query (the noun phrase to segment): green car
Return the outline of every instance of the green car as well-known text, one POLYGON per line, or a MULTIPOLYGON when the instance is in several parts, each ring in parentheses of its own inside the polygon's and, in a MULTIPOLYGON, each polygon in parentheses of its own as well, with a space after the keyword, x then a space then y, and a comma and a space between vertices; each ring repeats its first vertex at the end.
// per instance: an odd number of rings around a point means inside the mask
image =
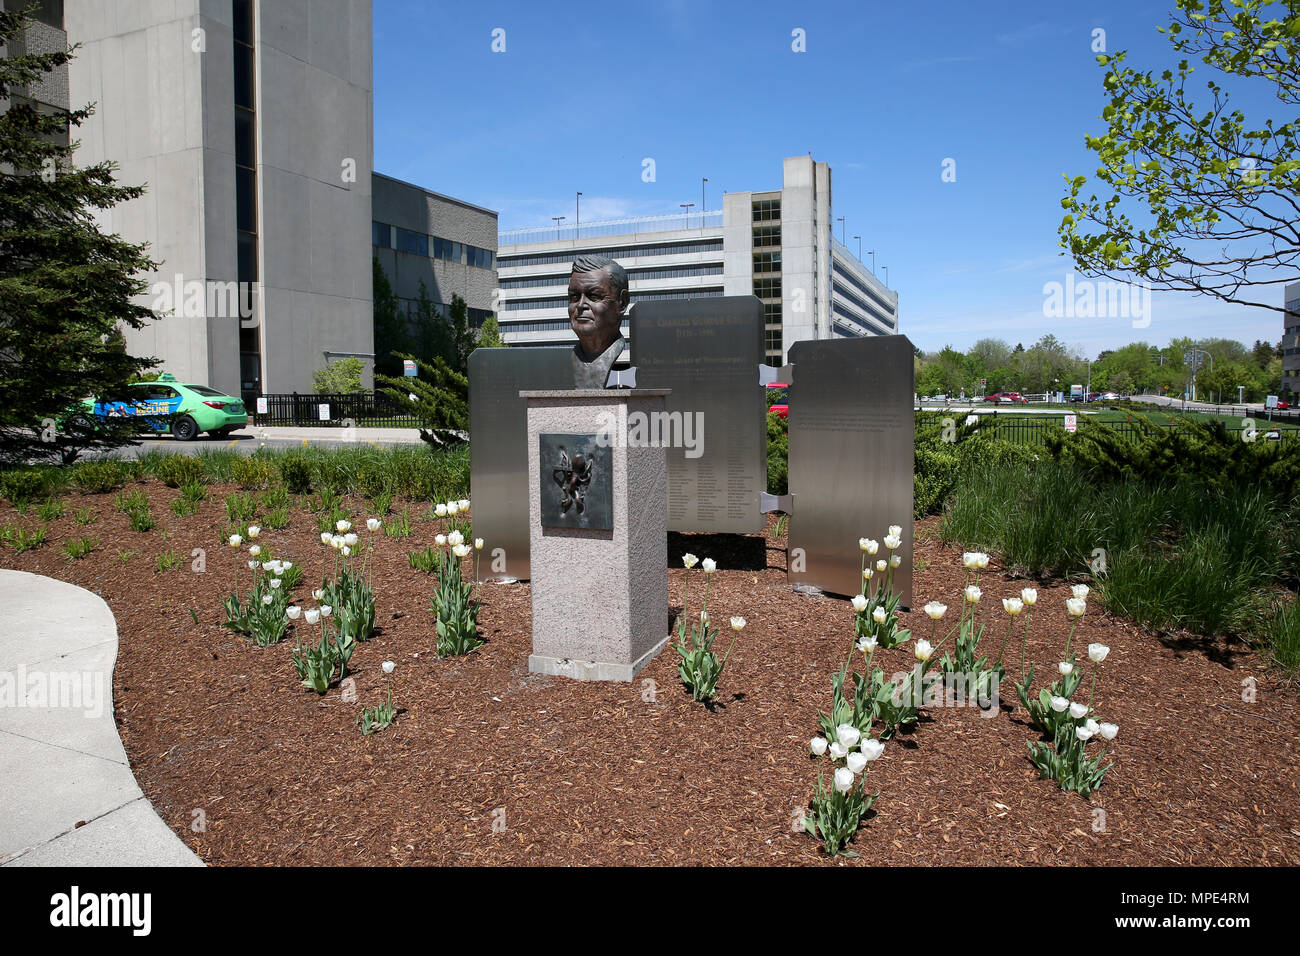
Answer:
POLYGON ((83 402, 84 410, 96 419, 114 419, 124 417, 142 417, 144 426, 156 431, 169 431, 177 441, 191 441, 204 431, 220 437, 247 423, 247 414, 241 400, 205 386, 179 383, 172 375, 165 373, 155 381, 130 384, 121 393, 83 402))

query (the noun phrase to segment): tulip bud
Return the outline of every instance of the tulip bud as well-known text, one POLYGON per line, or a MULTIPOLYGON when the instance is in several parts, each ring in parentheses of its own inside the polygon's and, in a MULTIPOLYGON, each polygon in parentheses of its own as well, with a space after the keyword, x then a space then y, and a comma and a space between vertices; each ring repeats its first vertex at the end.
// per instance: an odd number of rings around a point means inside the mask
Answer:
POLYGON ((1110 650, 1108 646, 1098 643, 1089 644, 1088 651, 1088 657, 1094 662, 1100 664, 1108 655, 1110 650))
POLYGON ((828 742, 826 738, 819 736, 811 739, 810 744, 810 749, 813 754, 817 756, 823 755, 827 752, 828 742))

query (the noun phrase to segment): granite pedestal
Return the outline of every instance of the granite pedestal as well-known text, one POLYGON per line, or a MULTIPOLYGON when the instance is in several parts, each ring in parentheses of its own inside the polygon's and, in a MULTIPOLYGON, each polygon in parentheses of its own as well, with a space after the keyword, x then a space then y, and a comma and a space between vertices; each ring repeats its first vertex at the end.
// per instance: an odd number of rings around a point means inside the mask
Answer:
POLYGON ((527 454, 530 536, 533 651, 529 659, 529 671, 587 680, 631 681, 668 641, 666 460, 664 449, 644 440, 645 431, 632 427, 630 442, 627 423, 652 422, 664 414, 667 389, 574 390, 520 391, 527 404, 527 454), (543 524, 542 494, 553 463, 539 458, 540 435, 604 435, 596 467, 607 468, 612 479, 612 528, 557 527, 543 524))

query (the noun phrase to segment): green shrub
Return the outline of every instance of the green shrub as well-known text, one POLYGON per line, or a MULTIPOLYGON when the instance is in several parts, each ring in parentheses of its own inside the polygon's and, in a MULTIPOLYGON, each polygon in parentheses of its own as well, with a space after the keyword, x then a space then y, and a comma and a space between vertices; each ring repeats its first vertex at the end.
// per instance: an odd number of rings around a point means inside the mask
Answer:
POLYGON ((73 485, 86 494, 105 494, 120 488, 126 482, 126 472, 122 464, 113 460, 96 460, 82 463, 76 466, 73 476, 73 485))
POLYGON ((46 482, 42 472, 32 469, 9 471, 0 476, 0 494, 20 510, 24 510, 28 503, 46 494, 46 482))
POLYGON ((312 485, 312 471, 311 466, 306 457, 300 454, 294 453, 285 455, 279 462, 280 473, 283 481, 289 492, 296 494, 305 494, 310 492, 312 485))
POLYGON ((269 457, 256 453, 245 457, 240 457, 233 462, 230 469, 231 479, 243 488, 250 489, 259 489, 267 487, 279 480, 279 471, 275 464, 269 457))
POLYGON ((67 540, 63 546, 63 550, 68 556, 70 560, 78 560, 93 551, 98 546, 99 540, 93 536, 67 540))
POLYGON ((1275 609, 1262 635, 1264 647, 1271 664, 1292 673, 1300 669, 1300 597, 1294 597, 1275 609))
POLYGON ((162 458, 153 470, 154 474, 168 486, 174 488, 179 488, 185 485, 202 482, 205 472, 204 463, 198 459, 188 455, 170 455, 162 458))
POLYGON ((766 416, 767 426, 767 490, 769 494, 783 495, 788 493, 788 425, 787 420, 774 413, 769 412, 766 416))

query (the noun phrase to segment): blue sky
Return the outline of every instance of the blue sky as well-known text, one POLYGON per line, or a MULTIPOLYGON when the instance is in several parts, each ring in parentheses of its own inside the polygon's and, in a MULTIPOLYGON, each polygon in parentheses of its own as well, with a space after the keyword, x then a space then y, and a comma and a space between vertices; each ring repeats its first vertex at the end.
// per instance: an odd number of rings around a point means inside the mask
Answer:
POLYGON ((1128 50, 1130 65, 1162 69, 1173 62, 1168 42, 1155 28, 1168 23, 1169 2, 952 2, 754 2, 456 3, 374 0, 375 169, 499 211, 501 228, 549 224, 551 215, 574 215, 574 192, 582 190, 582 219, 677 212, 679 202, 700 202, 701 177, 707 177, 707 208, 721 208, 721 191, 779 188, 782 157, 810 153, 833 168, 834 215, 846 217, 848 247, 876 250, 877 269, 900 294, 900 330, 926 350, 992 336, 1029 345, 1048 331, 1087 354, 1141 340, 1163 345, 1176 336, 1280 339, 1281 314, 1187 295, 1153 294, 1150 327, 1134 329, 1130 319, 1045 318, 1043 284, 1063 281, 1070 266, 1056 245, 1065 175, 1094 174, 1082 135, 1101 132, 1102 72, 1091 49, 1094 29, 1103 28, 1108 51, 1128 50), (655 158, 657 181, 642 182, 642 158, 655 158), (791 50, 794 29, 806 31, 806 53, 791 50), (493 30, 505 30, 505 53, 492 52, 493 30), (943 161, 955 160, 956 181, 942 182, 943 161))

